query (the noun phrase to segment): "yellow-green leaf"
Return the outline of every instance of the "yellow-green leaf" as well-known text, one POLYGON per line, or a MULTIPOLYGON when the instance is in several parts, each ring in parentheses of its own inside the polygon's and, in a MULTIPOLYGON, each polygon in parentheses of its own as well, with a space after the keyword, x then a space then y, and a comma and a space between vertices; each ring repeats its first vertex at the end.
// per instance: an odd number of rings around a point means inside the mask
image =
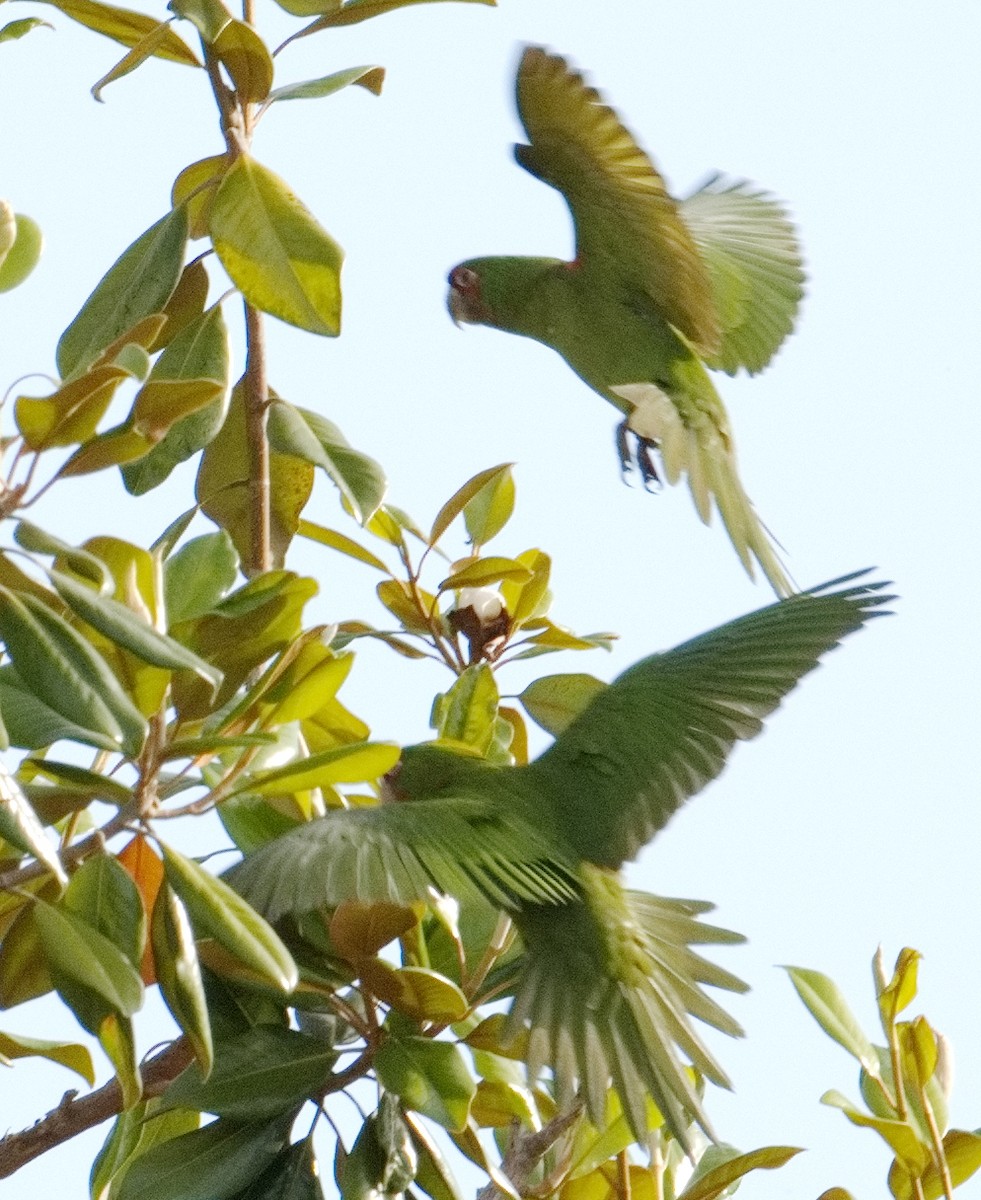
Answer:
POLYGON ((270 925, 228 885, 173 849, 161 844, 168 883, 184 903, 199 936, 210 935, 231 954, 283 992, 291 992, 296 986, 299 978, 296 966, 289 952, 270 925))
POLYGON ((186 907, 171 887, 166 884, 159 889, 153 910, 151 933, 157 980, 165 1000, 175 1019, 192 1044, 202 1078, 206 1080, 213 1066, 214 1051, 206 998, 193 933, 186 907))
POLYGON ((273 90, 268 97, 268 103, 287 100, 321 98, 333 94, 349 85, 356 84, 377 95, 381 94, 385 73, 384 68, 376 66, 363 66, 335 72, 325 77, 289 85, 273 90))
POLYGON ((262 102, 269 94, 272 86, 274 69, 272 57, 263 40, 253 28, 245 22, 235 19, 226 24, 212 44, 212 49, 228 72, 240 100, 249 103, 262 102))
POLYGON ((301 759, 276 769, 259 773, 244 782, 229 795, 235 795, 244 792, 266 796, 321 787, 330 787, 336 784, 371 781, 379 778, 393 768, 399 757, 399 746, 388 743, 366 743, 357 745, 340 747, 301 759))
POLYGON ((43 234, 37 223, 31 218, 22 214, 12 214, 15 233, 14 241, 0 258, 0 293, 11 290, 23 282, 33 270, 39 259, 43 249, 43 234))
MULTIPOLYGON (((159 22, 154 18, 141 13, 92 0, 42 0, 51 4, 76 22, 126 46, 133 47, 156 28, 159 22)), ((171 30, 168 36, 154 52, 157 57, 191 66, 201 66, 199 60, 178 35, 171 30)))
POLYGON ((435 519, 428 540, 430 545, 434 545, 446 531, 452 522, 485 487, 510 471, 513 464, 507 463, 480 472, 469 480, 442 506, 435 519))
POLYGON ((226 154, 206 157, 191 164, 179 173, 172 188, 172 202, 175 208, 182 205, 187 208, 189 226, 189 238, 196 239, 207 236, 211 204, 220 183, 232 162, 226 154))
POLYGON ((85 1045, 31 1038, 23 1035, 0 1032, 0 1057, 10 1060, 26 1057, 42 1057, 61 1064, 81 1076, 93 1087, 95 1081, 95 1073, 90 1053, 85 1045))
POLYGON ((339 955, 353 962, 372 956, 395 939, 401 936, 418 923, 418 917, 412 908, 386 901, 373 903, 351 900, 339 905, 331 918, 330 927, 331 942, 339 955))
POLYGON ((286 322, 320 335, 335 336, 340 333, 341 311, 340 271, 344 253, 283 180, 250 156, 243 153, 227 172, 212 202, 208 227, 217 253, 232 280, 249 304, 286 322))

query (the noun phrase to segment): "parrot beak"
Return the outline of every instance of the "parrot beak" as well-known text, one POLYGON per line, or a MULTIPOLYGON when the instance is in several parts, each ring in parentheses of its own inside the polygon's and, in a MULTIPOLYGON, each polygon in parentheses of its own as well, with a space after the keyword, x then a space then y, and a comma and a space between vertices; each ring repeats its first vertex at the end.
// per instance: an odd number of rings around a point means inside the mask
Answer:
POLYGON ((447 307, 454 324, 459 330, 466 323, 466 302, 457 289, 451 285, 447 297, 447 307))

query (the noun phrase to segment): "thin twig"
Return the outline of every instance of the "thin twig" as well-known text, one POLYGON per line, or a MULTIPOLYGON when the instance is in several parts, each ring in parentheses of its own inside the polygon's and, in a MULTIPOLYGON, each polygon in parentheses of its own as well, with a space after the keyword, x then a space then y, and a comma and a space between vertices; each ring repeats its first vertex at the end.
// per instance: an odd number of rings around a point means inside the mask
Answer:
MULTIPOLYGON (((119 1083, 115 1079, 86 1096, 78 1097, 76 1092, 67 1092, 60 1104, 28 1129, 8 1134, 0 1140, 0 1178, 8 1177, 37 1157, 122 1112, 123 1098, 119 1083)), ((144 1100, 159 1095, 193 1060, 193 1050, 187 1038, 181 1037, 141 1067, 144 1100)))

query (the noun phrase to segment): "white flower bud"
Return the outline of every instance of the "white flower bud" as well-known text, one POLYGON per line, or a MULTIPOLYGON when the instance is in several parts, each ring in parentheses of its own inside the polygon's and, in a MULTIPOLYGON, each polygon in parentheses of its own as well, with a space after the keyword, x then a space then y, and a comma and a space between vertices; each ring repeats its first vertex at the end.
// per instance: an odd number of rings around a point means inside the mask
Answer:
POLYGON ((497 589, 489 587, 465 587, 458 592, 456 608, 461 610, 468 607, 472 607, 479 621, 483 624, 494 620, 500 615, 504 607, 504 601, 501 594, 497 589))

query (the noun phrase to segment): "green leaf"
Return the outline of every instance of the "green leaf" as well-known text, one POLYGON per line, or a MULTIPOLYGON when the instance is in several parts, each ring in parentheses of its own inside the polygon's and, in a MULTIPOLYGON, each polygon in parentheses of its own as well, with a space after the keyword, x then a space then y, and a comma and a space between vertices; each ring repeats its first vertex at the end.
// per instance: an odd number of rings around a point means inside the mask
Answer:
POLYGON ((212 50, 226 69, 231 78, 240 101, 255 103, 265 100, 272 86, 274 70, 272 56, 258 33, 246 22, 233 18, 222 29, 212 44, 212 50))
POLYGON ((120 1114, 114 1123, 109 1135, 94 1162, 90 1176, 90 1200, 116 1200, 123 1175, 130 1165, 151 1148, 184 1133, 197 1129, 200 1122, 200 1114, 182 1111, 159 1114, 160 1100, 155 1098, 140 1103, 120 1114))
POLYGON ((515 488, 512 471, 509 467, 490 479, 464 507, 464 521, 470 541, 476 546, 482 546, 491 540, 506 524, 513 513, 515 497, 515 488))
POLYGON ((91 799, 99 799, 120 807, 133 801, 133 789, 108 776, 73 764, 60 762, 47 758, 33 758, 26 760, 34 776, 49 779, 70 789, 78 795, 91 799))
POLYGON ((126 76, 134 71, 145 62, 159 53, 161 49, 172 43, 174 34, 169 21, 161 21, 156 27, 150 30, 134 44, 131 50, 110 69, 90 90, 94 99, 102 103, 102 91, 108 84, 126 76))
POLYGON ((830 1090, 821 1097, 821 1103, 841 1109, 852 1124, 875 1130, 887 1143, 895 1155, 917 1175, 923 1172, 930 1161, 930 1148, 919 1139, 915 1130, 906 1122, 884 1119, 869 1115, 856 1108, 846 1097, 836 1090, 830 1090))
POLYGON ((385 477, 380 465, 368 456, 352 449, 334 424, 313 411, 294 406, 277 398, 270 406, 267 432, 271 446, 282 453, 292 455, 321 468, 335 484, 355 517, 362 524, 366 523, 382 503, 386 489, 385 477))
POLYGON ((463 1195, 439 1147, 424 1125, 410 1113, 405 1113, 403 1117, 416 1151, 417 1161, 415 1184, 433 1200, 464 1200, 463 1195))
POLYGON ((85 1045, 31 1038, 23 1035, 0 1032, 0 1056, 8 1061, 26 1057, 43 1057, 66 1067, 82 1077, 93 1087, 95 1083, 95 1073, 90 1053, 85 1045))
POLYGON ((362 66, 344 70, 316 79, 289 85, 274 90, 268 95, 267 103, 271 104, 278 101, 321 98, 331 95, 352 84, 356 84, 377 95, 381 94, 385 73, 384 68, 376 66, 362 66))
POLYGON ((26 904, 17 915, 0 944, 0 1007, 9 1008, 51 992, 53 986, 36 920, 35 905, 26 904))
POLYGON ((127 373, 119 364, 98 365, 43 397, 20 395, 16 398, 14 414, 17 427, 29 449, 38 450, 71 445, 89 440, 106 411, 119 384, 127 378, 127 373))
MULTIPOLYGON (((221 429, 204 450, 197 476, 195 492, 205 514, 230 535, 242 561, 247 563, 251 560, 253 540, 252 525, 254 506, 251 499, 249 442, 247 433, 244 380, 240 380, 234 387, 226 417, 221 429)), ((274 563, 281 564, 298 525, 301 513, 312 491, 314 474, 313 466, 295 457, 274 451, 270 455, 271 527, 270 534, 274 563)))
POLYGON ((136 428, 157 442, 141 459, 122 467, 123 482, 131 494, 142 495, 164 481, 175 467, 201 450, 213 439, 222 426, 228 408, 229 358, 228 335, 220 307, 216 305, 188 324, 163 351, 134 405, 133 418, 136 428), (174 400, 184 400, 183 407, 179 411, 174 400))
POLYGON ((34 914, 37 929, 56 988, 85 1027, 98 1036, 100 1023, 104 1015, 104 1006, 125 1017, 131 1016, 143 1006, 143 987, 138 974, 123 951, 76 914, 36 899, 34 914))
POLYGON ((541 550, 531 549, 518 554, 517 561, 531 571, 531 578, 526 581, 505 580, 500 591, 513 623, 517 627, 536 617, 543 616, 549 605, 548 587, 551 567, 551 558, 541 550))
POLYGON ((399 746, 388 743, 361 743, 329 750, 294 761, 282 767, 254 775, 233 792, 232 796, 245 792, 255 795, 270 796, 322 787, 331 787, 336 784, 371 781, 381 777, 393 768, 399 757, 399 746))
POLYGON ((532 682, 519 696, 520 701, 533 720, 553 736, 557 736, 584 710, 596 695, 609 685, 586 673, 569 673, 542 677, 532 682))
POLYGON ((230 1200, 245 1189, 279 1154, 286 1140, 289 1127, 280 1119, 270 1122, 243 1123, 220 1119, 206 1127, 184 1134, 153 1147, 135 1161, 126 1172, 116 1200, 230 1200))
POLYGON ((898 956, 893 976, 878 993, 878 1001, 883 1028, 888 1037, 890 1027, 897 1017, 913 1000, 917 993, 917 979, 918 965, 922 957, 921 953, 911 948, 904 948, 898 956))
POLYGON ((252 306, 308 331, 327 336, 337 336, 340 331, 341 306, 340 273, 344 253, 281 179, 246 153, 238 157, 221 182, 210 208, 209 229, 216 251, 234 284, 252 306))
POLYGON ((441 1024, 462 1020, 471 1007, 465 995, 457 985, 437 972, 423 967, 406 966, 393 969, 393 980, 397 983, 399 990, 398 998, 391 1001, 399 1011, 417 1020, 435 1022, 441 1024))
POLYGON ((312 1140, 308 1138, 283 1150, 248 1190, 241 1195, 240 1200, 325 1200, 313 1151, 312 1140))
POLYGON ((8 665, 0 668, 0 711, 7 736, 11 745, 31 750, 43 748, 61 740, 73 741, 111 752, 118 750, 118 733, 111 734, 88 729, 69 720, 45 704, 29 689, 13 667, 8 665))
POLYGON ((30 17, 9 22, 0 29, 0 43, 7 41, 16 40, 24 36, 35 28, 40 27, 55 28, 50 23, 35 17, 30 17))
POLYGON ((475 1093, 475 1084, 459 1047, 448 1042, 413 1036, 398 1038, 390 1035, 376 1055, 375 1068, 382 1086, 399 1097, 403 1104, 450 1130, 461 1130, 465 1127, 471 1102, 475 1093))
MULTIPOLYGON (((276 0, 290 14, 301 16, 319 12, 325 13, 320 19, 293 37, 305 36, 325 28, 355 24, 398 9, 424 3, 431 3, 437 0, 347 0, 343 3, 333 0, 276 0)), ((479 3, 494 6, 498 0, 463 0, 463 2, 479 3)))
POLYGON ((465 483, 441 508, 434 521, 428 540, 428 545, 435 545, 446 531, 452 522, 485 487, 492 485, 504 475, 509 473, 513 464, 507 463, 480 472, 465 483))
POLYGON ((0 761, 0 836, 8 843, 33 856, 51 872, 62 887, 67 885, 68 879, 54 846, 49 839, 41 822, 17 782, 4 764, 0 761))
POLYGON ((296 1110, 307 1097, 317 1095, 327 1084, 337 1053, 331 1044, 288 1029, 265 1026, 258 1026, 217 1044, 214 1068, 205 1082, 196 1067, 189 1068, 170 1085, 163 1097, 165 1107, 196 1109, 232 1119, 266 1120, 296 1110))
POLYGON ((30 680, 32 691, 49 707, 74 723, 105 736, 118 748, 136 755, 145 739, 147 728, 145 719, 123 690, 106 662, 76 630, 31 594, 19 596, 0 586, 0 632, 19 677, 30 680))
POLYGON ((679 1196, 677 1200, 714 1200, 729 1193, 729 1189, 752 1170, 779 1168, 802 1151, 798 1148, 783 1146, 769 1146, 742 1155, 728 1147, 709 1147, 701 1158, 694 1178, 679 1196), (707 1165, 715 1157, 725 1155, 725 1161, 703 1172, 702 1165, 707 1165))
MULTIPOLYGON (((43 249, 43 235, 39 226, 33 219, 22 214, 14 214, 15 238, 12 245, 0 259, 0 293, 6 292, 20 285, 30 274, 37 264, 43 249)), ((38 24, 48 24, 29 17, 23 21, 9 23, 0 34, 0 41, 6 40, 2 35, 7 31, 9 36, 23 36, 23 33, 10 35, 8 30, 34 22, 38 24)))
MULTIPOLYGON (((186 211, 182 207, 173 209, 129 246, 101 280, 59 340, 57 351, 57 365, 62 378, 75 375, 91 365, 114 340, 145 317, 160 312, 174 290, 181 273, 188 233, 186 211)), ((84 0, 85 5, 101 9, 93 0, 84 0)), ((83 0, 71 0, 70 7, 78 6, 83 0)), ((65 9, 65 0, 57 6, 65 9)), ((156 21, 146 18, 155 27, 156 21)))
POLYGON ((146 663, 173 670, 189 670, 211 685, 212 693, 216 692, 223 678, 222 673, 178 642, 156 630, 130 608, 110 597, 102 596, 70 577, 52 569, 49 575, 59 595, 73 611, 117 645, 129 651, 146 663))
MULTIPOLYGON (((91 0, 42 0, 51 4, 76 22, 126 46, 134 47, 158 25, 158 21, 154 18, 141 13, 91 0)), ((157 57, 191 66, 201 66, 199 60, 176 33, 171 31, 170 36, 154 52, 157 57)))
POLYGON ((329 547, 349 557, 373 567, 387 574, 391 574, 386 564, 371 552, 347 536, 336 531, 322 526, 303 518, 299 523, 298 534, 310 540, 329 547))
POLYGON ((335 1168, 338 1185, 344 1200, 376 1200, 380 1197, 392 1197, 402 1194, 414 1180, 417 1163, 415 1148, 396 1098, 383 1092, 377 1112, 366 1119, 351 1150, 335 1168))
POLYGON ((448 692, 440 698, 434 707, 435 727, 441 739, 461 743, 470 747, 482 755, 488 750, 493 739, 499 700, 499 694, 492 669, 486 662, 465 669, 448 692))
POLYGON ((238 569, 238 558, 227 532, 219 531, 192 539, 165 561, 164 568, 165 607, 170 625, 199 616, 212 609, 225 597, 234 585, 238 569))
POLYGON ((490 556, 475 559, 443 580, 438 587, 440 592, 468 587, 481 587, 507 579, 511 579, 522 582, 531 578, 531 571, 517 560, 498 556, 490 556))
POLYGON ((101 594, 110 593, 113 586, 112 573, 102 559, 85 549, 73 546, 28 521, 19 520, 15 528, 14 537, 17 544, 28 551, 57 557, 77 574, 91 581, 101 594))
POLYGON ((139 971, 146 939, 146 915, 139 892, 133 879, 113 855, 104 853, 88 859, 76 870, 62 900, 64 909, 78 916, 124 954, 135 971, 139 971))
POLYGON ((186 906, 198 936, 211 936, 232 955, 283 992, 291 992, 298 983, 297 968, 289 952, 273 929, 229 886, 209 873, 196 863, 161 843, 167 880, 186 906))
MULTIPOLYGON (((133 1107, 142 1099, 142 1079, 136 1052, 135 1036, 132 1021, 111 1010, 100 1018, 95 1032, 102 1047, 113 1066, 121 1089, 123 1110, 133 1107)), ((79 1004, 84 1003, 84 1011, 92 1012, 86 999, 67 989, 60 993, 72 1010, 79 1016, 79 1004)))
POLYGON ((879 1061, 875 1049, 862 1030, 837 986, 829 977, 817 971, 787 966, 786 970, 801 999, 825 1033, 857 1059, 869 1074, 879 1077, 879 1061))
POLYGON ((213 45, 225 27, 234 20, 233 15, 221 0, 171 0, 167 7, 179 17, 191 21, 206 43, 213 45))

